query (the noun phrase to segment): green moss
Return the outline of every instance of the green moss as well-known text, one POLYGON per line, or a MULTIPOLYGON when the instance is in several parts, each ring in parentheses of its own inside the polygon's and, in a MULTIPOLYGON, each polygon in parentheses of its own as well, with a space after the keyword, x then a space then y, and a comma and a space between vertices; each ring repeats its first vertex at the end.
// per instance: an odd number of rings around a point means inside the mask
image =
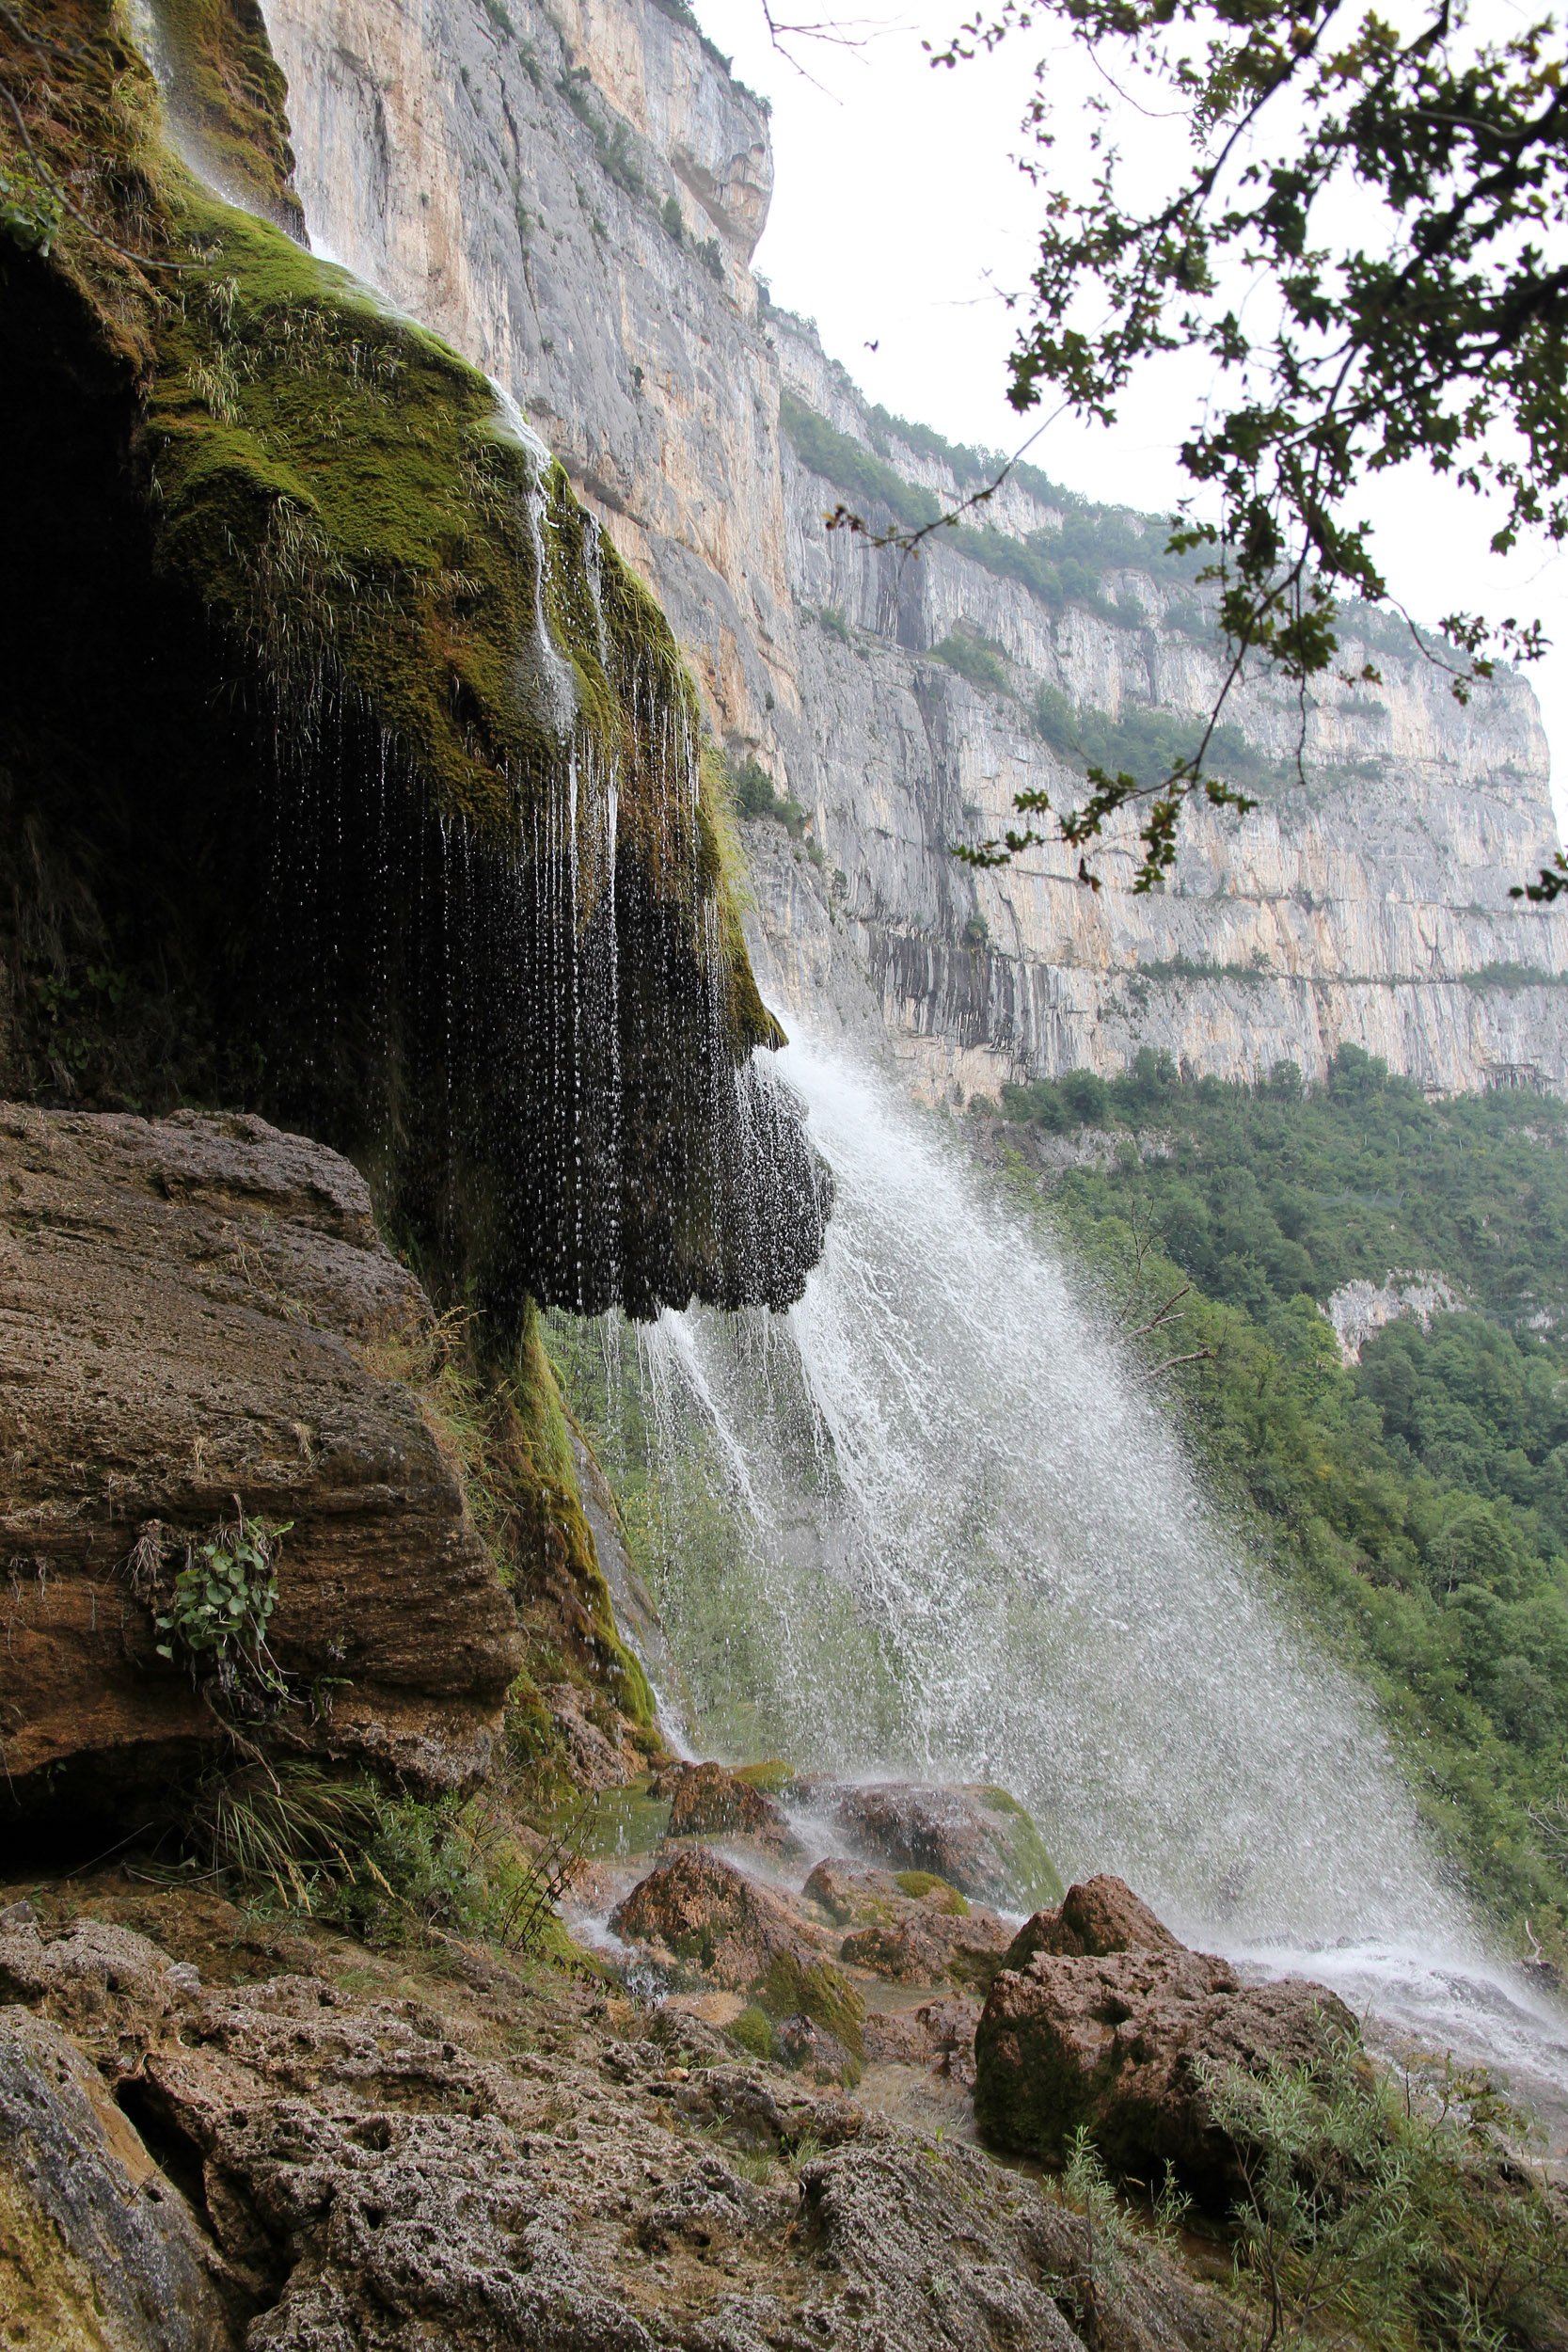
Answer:
MULTIPOLYGON (((25 1092, 157 1109, 194 1096, 257 1108, 356 1157, 442 1303, 470 1298, 501 1335, 517 1329, 531 1295, 591 1312, 615 1302, 642 1316, 671 1300, 788 1303, 820 1247, 820 1200, 803 1139, 781 1120, 762 1186, 737 1064, 783 1036, 760 1001, 740 932, 737 865, 720 784, 695 775, 702 724, 696 692, 658 608, 477 370, 262 219, 216 199, 178 160, 154 83, 107 0, 59 0, 60 87, 39 102, 13 26, 0 16, 0 68, 12 49, 38 153, 92 208, 102 237, 67 219, 44 256, 31 208, 0 198, 0 338, 54 370, 0 370, 16 471, 59 460, 62 508, 83 472, 78 442, 112 417, 119 446, 105 464, 123 577, 77 621, 63 536, 52 620, 37 568, 17 632, 56 642, 73 627, 72 678, 104 682, 100 711, 34 646, 13 648, 16 710, 0 707, 0 769, 19 779, 16 830, 38 834, 71 913, 9 994, 34 1035, 0 1042, 25 1092), (71 1036, 57 1012, 98 999, 87 967, 113 974, 128 1013, 71 1036), (170 1005, 178 968, 182 1034, 148 1008, 170 1005)), ((284 172, 287 145, 255 0, 169 0, 162 40, 180 57, 172 99, 284 172)), ((24 150, 0 119, 0 181, 19 187, 24 150)), ((0 936, 0 969, 32 952, 0 936)))
POLYGON ((1005 1820, 1011 1850, 1011 1870, 1014 1893, 1024 1907, 1031 1910, 1060 1903, 1066 1889, 1037 1824, 1024 1807, 1007 1791, 992 1785, 975 1792, 990 1812, 1005 1820))
POLYGON ((535 1314, 530 1314, 505 1391, 506 1431, 503 1455, 513 1489, 513 1512, 506 1546, 514 1562, 514 1590, 525 1616, 543 1608, 545 1621, 580 1677, 604 1692, 618 1713, 650 1737, 655 1737, 656 1705, 645 1673, 620 1635, 579 1494, 567 1421, 535 1314))
POLYGON ((934 1907, 949 1915, 961 1917, 969 1915, 970 1904, 961 1892, 938 1874, 920 1870, 907 1870, 896 1874, 895 1883, 900 1892, 912 1899, 923 1900, 939 1894, 942 1899, 934 1907))
POLYGON ((736 1769, 734 1776, 764 1794, 775 1797, 786 1796, 793 1790, 796 1775, 793 1767, 782 1759, 768 1758, 743 1765, 736 1769))
POLYGON ((304 220, 293 183, 293 163, 286 114, 287 86, 271 52, 259 0, 151 0, 158 44, 172 79, 170 108, 178 131, 190 140, 206 171, 239 200, 257 206, 298 234, 304 220))
POLYGON ((763 2008, 753 2005, 742 2010, 725 2029, 729 2039, 752 2057, 766 2061, 773 2056, 775 2039, 773 2023, 763 2008))
POLYGON ((788 1952, 776 1953, 755 1989, 760 2006, 775 2019, 802 2013, 831 2033, 856 2058, 863 2057, 863 2026, 866 2010, 859 1990, 843 1971, 828 1961, 802 1962, 788 1952))

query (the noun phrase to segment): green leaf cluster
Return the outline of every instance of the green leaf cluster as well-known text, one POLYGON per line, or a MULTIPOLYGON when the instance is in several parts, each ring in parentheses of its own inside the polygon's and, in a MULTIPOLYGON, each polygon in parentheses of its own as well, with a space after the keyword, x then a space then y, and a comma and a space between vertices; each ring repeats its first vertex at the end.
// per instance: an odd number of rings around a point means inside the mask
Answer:
MULTIPOLYGON (((177 1573, 168 1608, 154 1618, 158 1629, 169 1638, 156 1645, 159 1655, 172 1661, 182 1652, 198 1659, 210 1655, 220 1669, 245 1660, 257 1662, 264 1656, 266 1632, 277 1600, 275 1549, 293 1523, 245 1518, 243 1513, 236 1523, 204 1543, 187 1548, 186 1565, 177 1573)), ((256 1669, 273 1678, 266 1667, 256 1669)))
MULTIPOLYGON (((934 62, 948 68, 1045 17, 1089 53, 1105 87, 1073 104, 1087 151, 1066 163, 1051 60, 1039 62, 1023 120, 1043 215, 1022 328, 1009 362, 1008 400, 1025 413, 1049 394, 1081 418, 1113 425, 1129 385, 1148 363, 1178 351, 1203 353, 1215 380, 1179 448, 1191 488, 1170 532, 1171 555, 1201 555, 1227 646, 1215 716, 1252 655, 1303 689, 1335 668, 1340 650, 1339 597, 1386 598, 1370 524, 1354 505, 1368 476, 1416 462, 1492 503, 1494 551, 1507 554, 1526 532, 1568 537, 1568 411, 1563 358, 1568 329, 1568 130, 1562 28, 1552 16, 1478 34, 1465 7, 1428 0, 1399 24, 1334 0, 1000 0, 970 20, 934 62), (1137 184, 1125 181, 1122 127, 1131 110, 1187 126, 1162 159, 1140 140, 1137 184)), ((1173 863, 1179 805, 1212 783, 1193 765, 1150 788, 1107 770, 1087 803, 1056 822, 1075 846, 1099 837, 1108 818, 1152 788, 1140 834, 1146 886, 1173 863)), ((1443 666, 1460 701, 1504 659, 1533 660, 1546 650, 1541 624, 1458 612, 1445 618, 1443 666)), ((1517 894, 1546 901, 1568 887, 1568 862, 1560 855, 1517 894)), ((990 845, 998 863, 1042 837, 1028 825, 990 845)), ((1019 814, 1041 815, 1050 803, 1025 794, 1019 814)))
POLYGON ((293 1522, 276 1523, 246 1514, 236 1497, 236 1518, 219 1523, 206 1539, 173 1540, 156 1521, 143 1529, 126 1568, 133 1594, 149 1609, 156 1634, 155 1652, 169 1663, 188 1667, 194 1680, 218 1692, 227 1712, 250 1715, 274 1713, 290 1701, 290 1686, 267 1645, 267 1630, 277 1602, 277 1553, 293 1522), (171 1581, 166 1581, 166 1563, 175 1556, 182 1559, 171 1581))

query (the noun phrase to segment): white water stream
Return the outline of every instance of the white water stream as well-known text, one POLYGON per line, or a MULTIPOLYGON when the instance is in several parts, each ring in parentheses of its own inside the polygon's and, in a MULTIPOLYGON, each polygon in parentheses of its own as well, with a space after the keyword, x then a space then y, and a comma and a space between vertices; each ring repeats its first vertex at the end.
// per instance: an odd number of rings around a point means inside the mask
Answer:
POLYGON ((1165 1416, 1039 1237, 1000 1206, 954 1142, 882 1079, 840 1055, 798 1041, 782 1058, 838 1187, 824 1258, 788 1318, 667 1312, 641 1343, 652 1482, 668 1500, 662 1604, 708 1738, 775 1746, 800 1765, 1003 1783, 1035 1812, 1065 1877, 1109 1869, 1129 1879, 1188 1940, 1274 1972, 1309 1973, 1421 2044, 1500 2063, 1545 2112, 1568 2121, 1568 2023, 1523 1977, 1492 1963, 1462 1898, 1445 1883, 1368 1698, 1296 1629, 1205 1500, 1165 1416), (725 1533, 701 1526, 703 1479, 724 1490, 725 1533), (720 1565, 697 1590, 703 1547, 720 1565), (715 1635, 717 1596, 731 1613, 715 1635))

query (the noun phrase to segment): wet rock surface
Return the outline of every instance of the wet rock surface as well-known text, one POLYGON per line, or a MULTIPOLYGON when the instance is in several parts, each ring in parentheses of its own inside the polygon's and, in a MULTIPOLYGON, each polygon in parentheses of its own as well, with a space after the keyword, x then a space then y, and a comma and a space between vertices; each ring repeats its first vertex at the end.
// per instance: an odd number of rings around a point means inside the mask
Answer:
POLYGON ((966 1896, 990 1902, 1014 1904, 1059 1898, 1061 1886, 1033 1821, 1006 1791, 987 1786, 924 1786, 911 1783, 848 1784, 806 1777, 797 1784, 803 1798, 865 1856, 895 1870, 935 1874, 966 1896))
POLYGON ((780 1958, 804 1966, 824 1957, 825 1944, 814 1938, 800 1912, 719 1855, 702 1849, 686 1849, 657 1866, 610 1915, 610 1927, 623 1939, 647 1944, 687 1963, 714 1983, 738 1992, 755 1984, 780 1958))
POLYGON ((786 1851, 795 1845, 783 1809, 775 1799, 719 1764, 676 1762, 655 1776, 649 1793, 670 1799, 669 1836, 673 1838, 727 1834, 755 1839, 786 1851))
POLYGON ((112 2343, 118 2352, 219 2352, 232 2343, 237 2299, 228 2266, 77 2045, 42 2015, 10 2005, 0 2009, 0 2334, 5 2342, 65 2349, 81 2344, 112 2343))
MULTIPOLYGON (((1352 2012, 1326 1988, 1296 1979, 1248 1986, 1225 1961, 1189 1950, 1171 1940, 1167 1947, 1062 1953, 1037 1945, 1022 1967, 1005 1968, 991 1985, 975 2036, 975 2121, 992 2145, 1053 2160, 1063 2159, 1078 2128, 1086 2127, 1108 2167, 1128 2178, 1158 2184, 1167 2163, 1199 2200, 1222 2210, 1239 2186, 1236 2143, 1213 2118, 1210 2087, 1231 2069, 1257 2075, 1272 2066, 1319 2068, 1357 2031, 1352 2012)), ((1085 1918, 1107 1915, 1085 1903, 1085 1918)), ((1118 1905, 1130 1927, 1143 1924, 1118 1905)))
POLYGON ((206 1534, 235 1508, 292 1526, 281 1549, 271 1647, 301 1685, 326 1677, 334 1700, 301 1735, 327 1753, 373 1759, 423 1785, 459 1783, 485 1764, 504 1692, 521 1661, 513 1610, 467 1515, 457 1480, 408 1389, 369 1368, 377 1340, 429 1326, 429 1302, 377 1236, 364 1181, 339 1154, 249 1117, 144 1119, 8 1109, 0 1121, 0 1547, 11 1566, 0 1715, 8 1804, 24 1813, 71 1792, 78 1804, 113 1807, 140 1779, 218 1737, 219 1726, 180 1661, 160 1658, 151 1613, 133 1595, 125 1565, 139 1531, 154 1523, 171 1542, 206 1534))
POLYGON ((1037 1950, 1057 1956, 1104 1955, 1136 1949, 1179 1951, 1183 1948, 1152 1911, 1122 1880, 1107 1875, 1099 1875, 1069 1888, 1060 1905, 1036 1913, 1019 1931, 1007 1949, 1006 1966, 1022 1969, 1037 1950))
POLYGON ((994 1911, 971 1902, 945 1880, 927 1871, 888 1872, 829 1858, 818 1864, 806 1880, 801 1896, 848 1931, 839 1947, 839 1957, 847 1964, 896 1982, 937 1983, 946 1978, 986 1985, 1009 1949, 1014 1931, 994 1911))
MULTIPOLYGON (((711 2027, 562 1977, 530 1982, 490 1958, 378 1955, 297 1922, 250 1923, 219 1899, 144 1895, 98 1899, 183 1936, 179 1961, 124 1919, 68 1921, 55 1904, 7 1951, 9 1982, 32 1987, 25 2005, 0 2010, 0 2174, 35 2241, 0 2231, 0 2309, 18 2308, 20 2247, 37 2241, 71 2206, 27 2291, 55 2293, 51 2328, 40 2340, 67 2352, 1014 2352, 1020 2344, 1078 2346, 1072 2313, 1085 2269, 1085 2226, 1036 2183, 999 2174, 976 2151, 922 2141, 843 2094, 771 2065, 733 2063, 711 2027), (47 2012, 74 2001, 84 2030, 68 2036, 47 2012), (83 1984, 95 1984, 119 2010, 80 2007, 83 1984)), ((1228 2344, 1226 2307, 1151 2252, 1134 2257, 1099 2342, 1120 2352, 1204 2352, 1228 2344)))

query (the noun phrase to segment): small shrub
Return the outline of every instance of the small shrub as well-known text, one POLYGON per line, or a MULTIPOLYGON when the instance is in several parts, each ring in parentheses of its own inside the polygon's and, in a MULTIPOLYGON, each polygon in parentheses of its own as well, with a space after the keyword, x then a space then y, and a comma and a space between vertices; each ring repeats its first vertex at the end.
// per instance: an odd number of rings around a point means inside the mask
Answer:
POLYGON ((816 618, 823 630, 841 644, 848 646, 852 642, 852 631, 845 615, 838 608, 823 607, 816 610, 816 618))
POLYGON ((667 234, 679 246, 685 243, 685 230, 679 200, 672 192, 664 199, 659 211, 660 222, 667 234))
POLYGON ((1274 2066, 1257 2077, 1231 2068, 1212 2075, 1208 2086, 1211 2112, 1237 2142, 1245 2187, 1235 2208, 1237 2273, 1259 2291, 1266 2310, 1260 2340, 1271 2345, 1338 2338, 1418 2344, 1436 2352, 1545 2344, 1568 2301, 1568 2214, 1560 2196, 1501 2136, 1516 2142, 1522 2126, 1484 2076, 1455 2074, 1448 2065, 1402 2081, 1373 2072, 1352 2043, 1325 2074, 1274 2066))
POLYGON ((1112 1112, 1112 1099, 1107 1082, 1092 1070, 1076 1069, 1066 1073, 1058 1082, 1061 1096, 1073 1119, 1083 1125, 1101 1126, 1109 1122, 1112 1112))
POLYGON ((724 272, 721 249, 717 237, 710 237, 696 247, 700 261, 710 276, 721 285, 724 280, 724 272))
POLYGON ((931 659, 942 663, 978 688, 1005 693, 1010 691, 1003 649, 992 642, 974 634, 951 632, 931 649, 931 659))
POLYGON ((0 231, 16 246, 46 258, 58 235, 63 215, 57 191, 23 159, 8 162, 0 175, 0 231))
POLYGON ((737 814, 744 819, 769 818, 783 825, 792 839, 801 839, 809 822, 806 810, 791 796, 778 792, 771 778, 754 755, 750 755, 729 773, 737 814))

